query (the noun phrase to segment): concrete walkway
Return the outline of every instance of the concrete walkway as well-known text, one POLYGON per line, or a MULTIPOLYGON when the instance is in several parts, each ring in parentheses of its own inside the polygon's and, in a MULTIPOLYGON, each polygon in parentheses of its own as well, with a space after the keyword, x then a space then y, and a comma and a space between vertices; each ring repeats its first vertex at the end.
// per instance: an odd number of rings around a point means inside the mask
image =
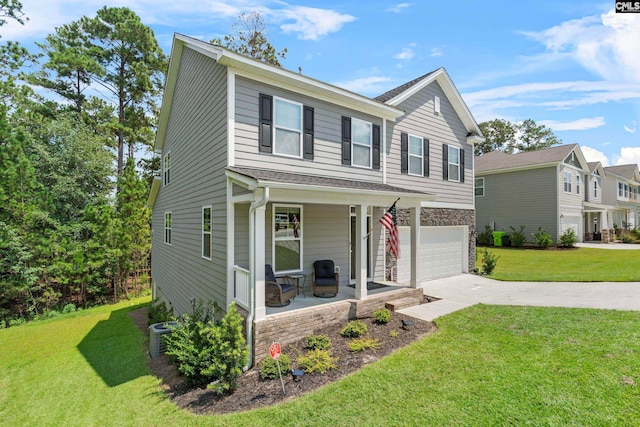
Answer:
POLYGON ((582 243, 578 243, 575 245, 576 247, 589 248, 603 249, 612 250, 640 250, 640 244, 632 244, 610 243, 586 242, 582 243))
POLYGON ((425 294, 441 298, 441 300, 404 309, 399 312, 430 321, 449 313, 480 303, 499 305, 537 306, 631 310, 640 310, 640 282, 605 282, 589 283, 567 282, 508 282, 498 281, 471 274, 465 274, 426 282, 421 285, 425 294))

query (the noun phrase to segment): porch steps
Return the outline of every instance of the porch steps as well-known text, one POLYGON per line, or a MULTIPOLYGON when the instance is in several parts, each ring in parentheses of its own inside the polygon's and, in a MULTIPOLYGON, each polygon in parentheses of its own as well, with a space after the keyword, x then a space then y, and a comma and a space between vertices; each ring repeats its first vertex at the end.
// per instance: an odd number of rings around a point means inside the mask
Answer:
POLYGON ((385 305, 386 308, 392 311, 396 311, 402 309, 414 306, 421 304, 422 300, 416 297, 405 297, 402 298, 386 302, 385 305))

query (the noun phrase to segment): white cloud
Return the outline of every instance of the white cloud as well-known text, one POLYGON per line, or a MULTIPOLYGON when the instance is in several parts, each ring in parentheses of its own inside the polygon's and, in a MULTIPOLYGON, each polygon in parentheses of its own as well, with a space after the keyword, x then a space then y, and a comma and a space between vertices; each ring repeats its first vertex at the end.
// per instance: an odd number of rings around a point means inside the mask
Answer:
POLYGON ((632 121, 633 125, 633 127, 628 127, 625 125, 623 125, 624 130, 629 133, 635 133, 637 129, 636 126, 636 121, 632 121))
POLYGON ((597 161, 601 162, 603 166, 609 166, 609 160, 606 155, 602 152, 596 149, 586 146, 580 146, 581 150, 585 157, 588 162, 597 162, 597 161))
POLYGON ((406 60, 406 61, 410 60, 414 57, 414 53, 413 49, 409 48, 403 48, 401 52, 393 56, 393 58, 401 60, 406 60))
POLYGON ((614 156, 614 165, 633 164, 640 164, 640 147, 622 147, 620 150, 620 156, 614 156))
POLYGON ((409 3, 400 3, 390 8, 386 9, 387 12, 400 13, 404 11, 406 9, 412 5, 409 3))
POLYGON ((370 77, 359 78, 347 81, 335 82, 333 84, 339 87, 361 94, 378 94, 383 93, 388 85, 387 83, 391 81, 391 78, 387 77, 372 76, 370 77))
POLYGON ((306 7, 302 6, 292 6, 276 13, 282 13, 285 18, 295 21, 292 23, 282 24, 280 28, 286 33, 297 33, 299 39, 306 40, 315 40, 330 33, 336 32, 340 30, 344 24, 354 21, 356 18, 348 14, 343 14, 332 10, 306 7))
POLYGON ((435 47, 431 49, 431 53, 430 56, 433 57, 438 57, 443 56, 443 53, 441 48, 435 47))
POLYGON ((554 131, 582 130, 594 129, 605 125, 605 120, 603 116, 588 118, 584 118, 566 122, 562 122, 553 120, 543 120, 538 122, 538 124, 544 125, 550 128, 554 131))

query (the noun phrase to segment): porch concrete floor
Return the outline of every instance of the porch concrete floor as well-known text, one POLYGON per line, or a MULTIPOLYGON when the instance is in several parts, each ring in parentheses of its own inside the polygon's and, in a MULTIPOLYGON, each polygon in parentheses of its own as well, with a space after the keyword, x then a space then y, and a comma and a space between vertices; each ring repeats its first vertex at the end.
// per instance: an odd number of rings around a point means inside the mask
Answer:
MULTIPOLYGON (((309 308, 317 306, 351 299, 355 299, 355 288, 348 286, 340 286, 338 294, 334 297, 330 298, 322 298, 313 296, 312 286, 308 283, 305 288, 306 294, 306 298, 302 292, 294 298, 288 306, 280 307, 267 307, 267 315, 271 315, 309 308)), ((400 284, 395 282, 381 281, 375 281, 388 286, 381 288, 368 291, 368 295, 374 295, 395 290, 409 287, 409 284, 400 284)))

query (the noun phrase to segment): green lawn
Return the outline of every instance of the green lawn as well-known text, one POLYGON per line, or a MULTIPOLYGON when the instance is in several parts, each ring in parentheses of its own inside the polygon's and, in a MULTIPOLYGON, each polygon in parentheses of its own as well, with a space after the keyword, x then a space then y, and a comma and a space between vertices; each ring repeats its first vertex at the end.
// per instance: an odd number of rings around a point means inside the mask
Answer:
MULTIPOLYGON (((602 281, 640 281, 640 250, 612 250, 587 248, 551 250, 544 250, 509 248, 487 248, 500 257, 491 278, 509 281, 579 281, 583 282, 602 281)), ((480 256, 478 256, 477 267, 480 268, 480 256)))
POLYGON ((599 426, 640 426, 640 388, 640 316, 638 312, 545 308, 477 306, 438 319, 439 332, 371 365, 352 376, 288 403, 248 413, 219 416, 195 416, 177 408, 162 393, 157 380, 146 370, 143 338, 125 313, 149 301, 141 300, 90 310, 61 318, 0 331, 0 424, 25 426, 62 425, 92 426, 131 425, 137 426, 246 425, 400 425, 469 426, 521 425, 552 426, 580 425, 599 426))

